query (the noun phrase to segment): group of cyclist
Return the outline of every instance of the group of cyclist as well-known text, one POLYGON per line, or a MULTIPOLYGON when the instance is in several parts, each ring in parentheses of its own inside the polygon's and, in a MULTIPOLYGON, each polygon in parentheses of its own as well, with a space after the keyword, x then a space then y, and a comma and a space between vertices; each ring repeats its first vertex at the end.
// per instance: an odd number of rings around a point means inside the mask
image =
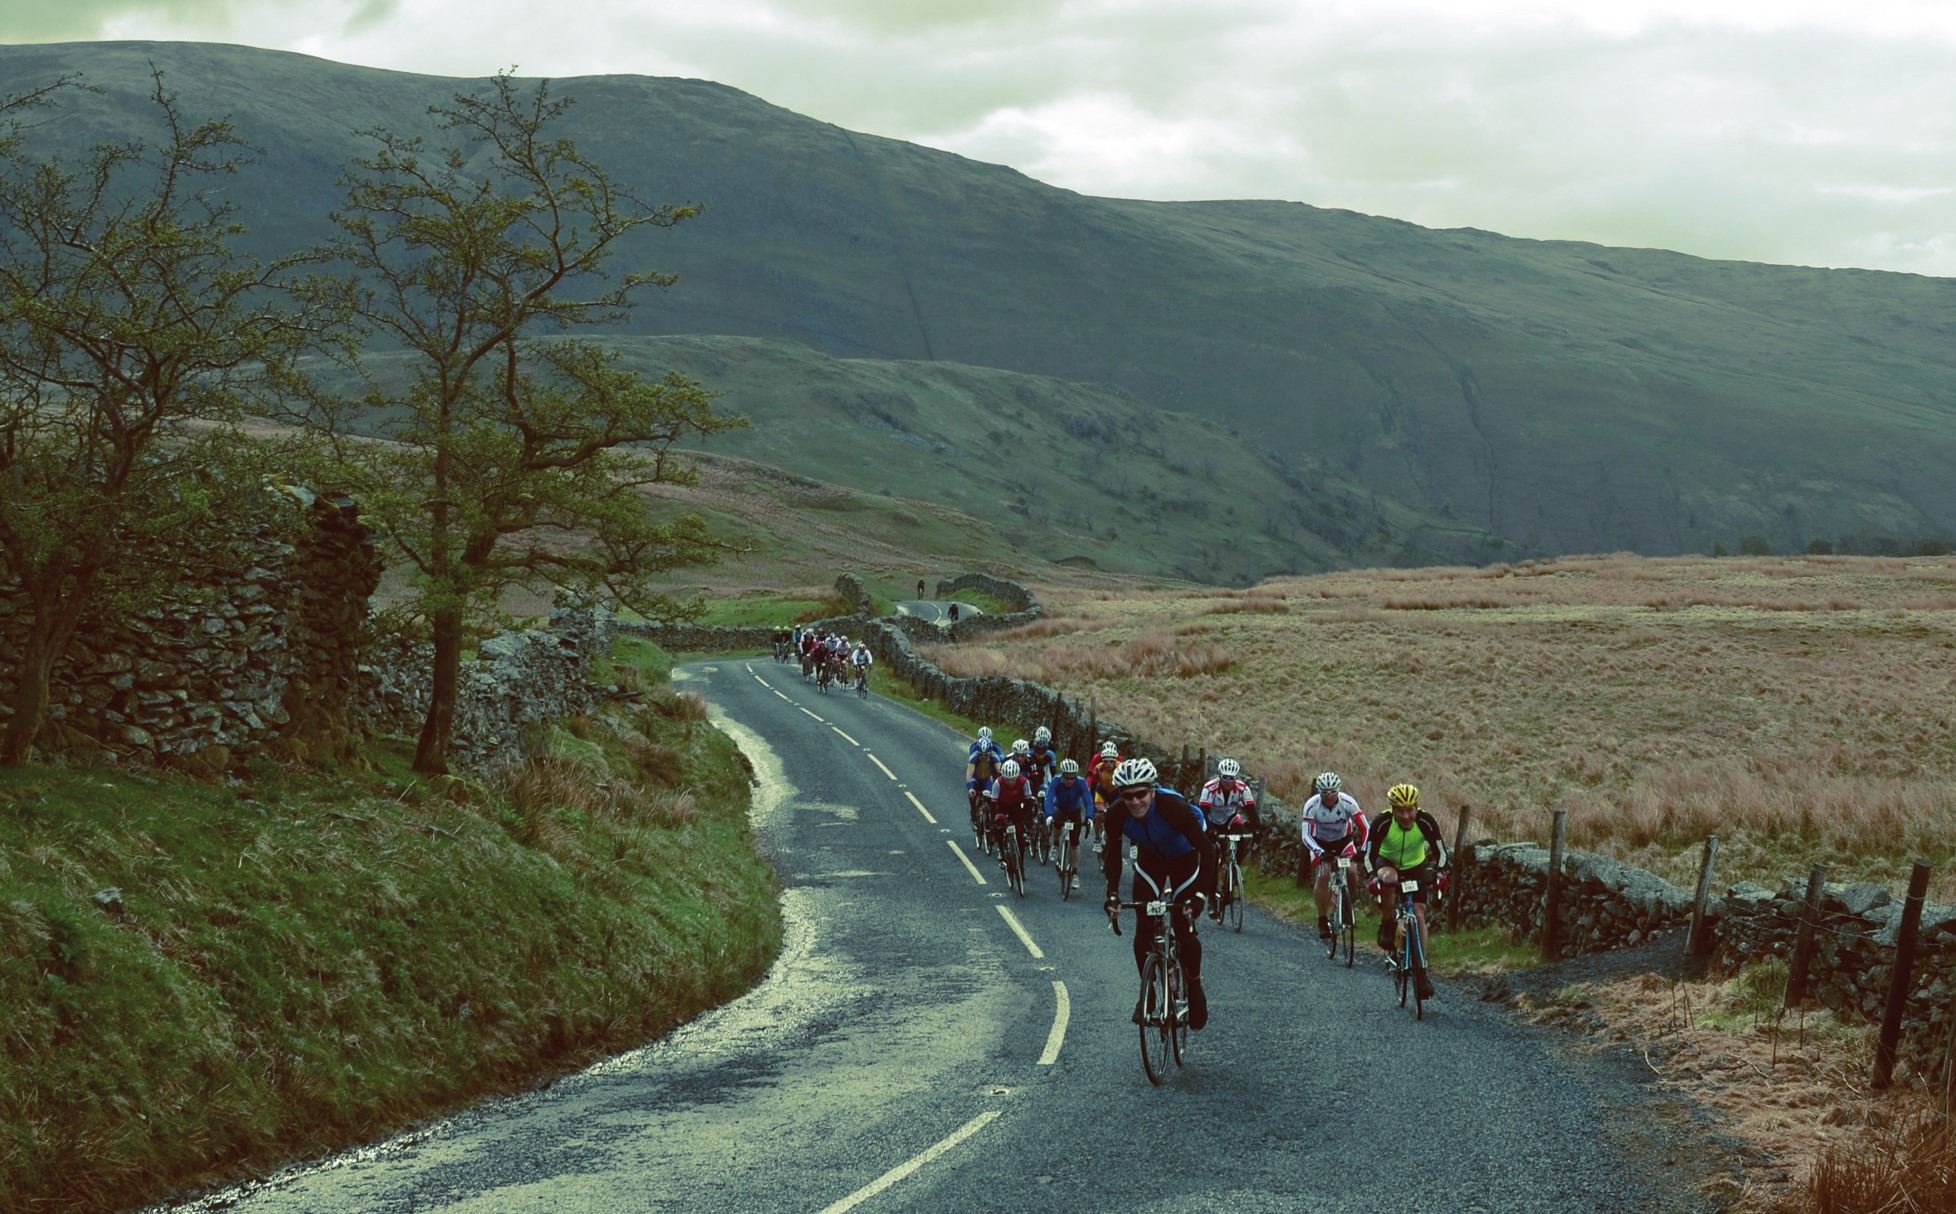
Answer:
MULTIPOLYGON (((1194 925, 1205 911, 1218 918, 1222 909, 1216 900, 1217 837, 1237 833, 1258 841, 1263 831, 1254 793, 1237 759, 1222 757, 1194 801, 1162 785, 1156 765, 1144 757, 1124 758, 1111 740, 1092 757, 1084 775, 1073 759, 1058 759, 1047 727, 1003 750, 984 726, 967 751, 966 786, 974 823, 988 813, 1003 866, 1006 828, 1016 827, 1019 840, 1031 840, 1035 816, 1055 832, 1072 823, 1084 839, 1091 830, 1106 881, 1105 912, 1117 917, 1124 843, 1133 845, 1132 901, 1166 900, 1186 909, 1173 918, 1176 944, 1188 982, 1188 1025, 1201 1030, 1209 1018, 1201 976, 1202 951, 1194 925)), ((1339 855, 1361 861, 1348 869, 1352 904, 1360 897, 1361 867, 1384 907, 1377 944, 1390 954, 1400 882, 1416 883, 1410 897, 1423 938, 1427 930, 1427 891, 1444 887, 1448 856, 1437 821, 1420 808, 1418 788, 1407 782, 1387 789, 1388 815, 1371 823, 1336 771, 1325 771, 1314 779, 1312 795, 1300 810, 1302 840, 1312 869, 1320 938, 1330 938, 1330 881, 1339 855)), ((1158 919, 1137 913, 1133 949, 1138 969, 1153 948, 1158 919)), ((1421 999, 1432 995, 1424 970, 1418 974, 1421 999)))
POLYGON ((799 661, 804 680, 826 685, 830 682, 852 683, 860 690, 866 691, 869 671, 875 662, 865 639, 844 637, 832 629, 821 630, 797 626, 791 629, 777 629, 774 638, 775 658, 781 662, 799 661))

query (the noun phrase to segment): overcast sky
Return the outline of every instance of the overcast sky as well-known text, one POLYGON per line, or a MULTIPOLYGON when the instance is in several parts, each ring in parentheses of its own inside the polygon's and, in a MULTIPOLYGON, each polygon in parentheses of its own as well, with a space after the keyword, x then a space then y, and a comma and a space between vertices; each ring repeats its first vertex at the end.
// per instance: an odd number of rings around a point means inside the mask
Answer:
POLYGON ((1473 226, 1517 236, 1670 248, 1703 256, 1956 276, 1956 4, 1946 0, 926 0, 0 0, 0 42, 141 38, 237 42, 416 72, 477 77, 514 64, 524 76, 636 73, 710 78, 822 120, 1013 166, 1038 179, 1086 193, 1160 199, 1274 197, 1391 216, 1434 227, 1473 226))

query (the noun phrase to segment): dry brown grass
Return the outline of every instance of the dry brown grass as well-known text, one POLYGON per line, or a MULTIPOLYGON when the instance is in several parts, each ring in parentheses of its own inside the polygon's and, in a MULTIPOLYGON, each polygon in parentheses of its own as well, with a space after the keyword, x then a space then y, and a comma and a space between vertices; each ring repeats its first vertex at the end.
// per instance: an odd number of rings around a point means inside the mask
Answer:
POLYGON ((1748 875, 1774 880, 1824 858, 1838 879, 1901 881, 1916 855, 1938 865, 1934 898, 1956 901, 1956 561, 1949 558, 1812 557, 1651 560, 1615 554, 1491 567, 1362 571, 1274 581, 1241 593, 1186 589, 1128 595, 1035 588, 1059 620, 1048 635, 1000 635, 928 651, 947 670, 1034 676, 1075 696, 1097 695, 1100 713, 1170 747, 1186 743, 1240 756, 1294 804, 1320 769, 1338 769, 1369 807, 1393 781, 1412 780, 1447 823, 1458 806, 1472 805, 1479 837, 1543 838, 1552 806, 1570 809, 1573 845, 1613 854, 1689 883, 1704 833, 1722 835, 1721 885, 1748 875), (1257 600, 1284 603, 1286 612, 1216 609, 1257 600))

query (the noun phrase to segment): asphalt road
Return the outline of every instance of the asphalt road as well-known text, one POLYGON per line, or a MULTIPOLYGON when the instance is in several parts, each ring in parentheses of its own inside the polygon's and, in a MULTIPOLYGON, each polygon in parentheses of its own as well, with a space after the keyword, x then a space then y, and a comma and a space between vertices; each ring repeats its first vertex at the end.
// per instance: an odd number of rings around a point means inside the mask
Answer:
POLYGON ((792 668, 754 658, 694 664, 675 676, 705 698, 757 767, 756 824, 782 876, 789 935, 780 962, 755 991, 660 1041, 523 1096, 490 1102, 422 1131, 200 1203, 239 1211, 538 1212, 946 1210, 1472 1212, 1709 1210, 1695 1185, 1718 1160, 1675 1107, 1643 1090, 1620 1067, 1572 1058, 1552 1037, 1444 985, 1421 1023, 1397 1007, 1375 950, 1350 969, 1326 961, 1313 935, 1252 911, 1241 935, 1203 926, 1211 1022, 1165 1087, 1148 1084, 1130 1017, 1136 984, 1129 937, 1112 936, 1100 911, 1098 871, 1064 904, 1051 869, 1035 866, 1023 900, 1009 894, 995 865, 971 850, 962 791, 963 738, 883 698, 819 692, 792 668))

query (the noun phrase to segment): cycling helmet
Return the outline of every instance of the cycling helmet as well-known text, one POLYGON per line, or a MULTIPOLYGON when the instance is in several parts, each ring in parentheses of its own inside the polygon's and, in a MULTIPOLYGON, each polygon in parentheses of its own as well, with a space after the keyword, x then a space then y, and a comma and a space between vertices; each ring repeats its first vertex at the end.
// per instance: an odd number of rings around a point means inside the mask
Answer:
POLYGON ((1113 774, 1113 783, 1118 788, 1127 788, 1139 786, 1155 786, 1158 782, 1158 773, 1153 763, 1145 758, 1138 757, 1125 760, 1118 765, 1113 774))
POLYGON ((1001 776, 1007 780, 1016 779, 1020 773, 1019 763, 1011 759, 1007 759, 1000 767, 1001 776))
POLYGON ((1341 793, 1343 787, 1342 780, 1336 772, 1326 771, 1317 776, 1314 782, 1314 791, 1320 795, 1341 793))
POLYGON ((1070 758, 1061 761, 1059 765, 1059 772, 1063 775, 1077 775, 1080 769, 1078 763, 1074 760, 1070 758))
POLYGON ((1419 792, 1416 786, 1409 783, 1401 783, 1392 786, 1387 793, 1387 799, 1390 806, 1395 809, 1409 807, 1417 808, 1419 804, 1419 792))
POLYGON ((1051 728, 1042 726, 1036 729, 1034 737, 1034 741, 1042 744, 1050 742, 1052 737, 1051 728))
POLYGON ((1012 745, 1012 753, 1016 756, 1030 754, 1030 745, 1027 740, 1023 738, 1019 738, 1014 741, 1012 745))
POLYGON ((989 726, 981 726, 977 735, 977 740, 981 742, 987 742, 992 740, 992 732, 989 726))
POLYGON ((1100 753, 1104 758, 1114 758, 1118 756, 1118 749, 1113 741, 1110 740, 1102 746, 1100 753))
POLYGON ((1217 773, 1219 777, 1234 779, 1240 777, 1242 771, 1241 766, 1235 759, 1226 757, 1218 760, 1217 767, 1217 773))

